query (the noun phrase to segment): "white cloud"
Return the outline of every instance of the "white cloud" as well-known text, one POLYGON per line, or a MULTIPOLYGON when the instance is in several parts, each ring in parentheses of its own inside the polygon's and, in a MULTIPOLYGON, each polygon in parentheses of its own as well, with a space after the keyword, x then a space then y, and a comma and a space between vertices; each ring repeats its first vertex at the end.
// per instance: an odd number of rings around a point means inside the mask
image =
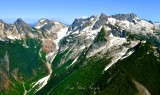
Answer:
POLYGON ((81 18, 86 19, 84 18, 88 18, 88 16, 82 16, 81 18))

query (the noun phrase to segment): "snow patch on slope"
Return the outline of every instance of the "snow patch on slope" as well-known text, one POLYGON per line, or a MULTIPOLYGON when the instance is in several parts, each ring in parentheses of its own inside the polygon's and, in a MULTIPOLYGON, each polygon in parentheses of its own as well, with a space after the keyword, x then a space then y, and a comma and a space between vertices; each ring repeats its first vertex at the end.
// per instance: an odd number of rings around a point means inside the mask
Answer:
POLYGON ((68 28, 63 28, 65 29, 61 29, 57 34, 57 39, 55 40, 57 51, 59 49, 59 45, 58 44, 61 39, 66 36, 66 35, 68 28))
POLYGON ((90 58, 89 57, 93 56, 99 52, 100 52, 104 49, 105 49, 106 46, 102 46, 104 47, 100 47, 99 49, 95 49, 86 56, 86 58, 90 58))
MULTIPOLYGON (((46 65, 49 71, 49 74, 46 76, 38 80, 28 92, 29 92, 34 88, 36 87, 37 89, 36 88, 35 93, 44 87, 47 83, 50 78, 50 77, 52 73, 52 67, 51 66, 52 62, 56 55, 55 52, 52 52, 48 54, 47 53, 46 58, 47 62, 46 65)), ((41 55, 41 53, 39 52, 40 57, 41 55)))
POLYGON ((26 95, 27 93, 27 91, 23 83, 24 92, 23 95, 26 95))
POLYGON ((97 15, 96 18, 96 19, 93 23, 91 27, 92 29, 94 27, 95 23, 99 20, 100 16, 101 15, 97 15))
POLYGON ((117 21, 115 18, 108 18, 108 22, 113 25, 115 25, 117 21))
POLYGON ((76 57, 72 63, 67 67, 65 68, 68 68, 74 64, 78 59, 79 55, 78 57, 76 57))
POLYGON ((45 22, 47 20, 43 18, 42 20, 41 18, 35 27, 36 29, 40 29, 41 28, 45 25, 49 23, 45 22))
POLYGON ((10 35, 8 36, 7 37, 7 38, 12 40, 17 39, 11 35, 10 35))
POLYGON ((47 22, 45 23, 36 25, 35 28, 38 29, 42 28, 43 26, 47 24, 47 22))
POLYGON ((47 76, 41 79, 34 84, 33 88, 39 85, 40 86, 37 90, 36 88, 36 92, 43 88, 47 83, 50 77, 50 75, 47 76))
POLYGON ((127 42, 126 38, 122 38, 113 36, 112 32, 109 37, 109 41, 107 47, 108 48, 112 48, 110 47, 121 45, 125 42, 127 42))
POLYGON ((47 53, 46 58, 47 62, 51 64, 54 59, 56 55, 56 53, 54 52, 52 52, 48 54, 47 53))
POLYGON ((111 63, 110 63, 105 67, 104 71, 106 71, 113 65, 120 59, 121 59, 123 55, 125 55, 128 49, 129 48, 125 48, 125 46, 119 53, 115 54, 114 55, 111 61, 111 63))
POLYGON ((28 92, 29 92, 34 88, 36 87, 37 89, 36 88, 35 93, 44 87, 47 83, 50 78, 50 77, 52 73, 51 64, 47 63, 46 64, 49 70, 49 74, 46 76, 38 80, 28 92))
POLYGON ((97 49, 95 49, 91 52, 89 52, 91 53, 87 55, 87 59, 88 58, 95 55, 97 53, 102 51, 103 50, 104 50, 103 53, 106 53, 107 51, 108 50, 112 47, 121 45, 126 42, 128 41, 124 38, 117 37, 113 36, 112 32, 107 39, 108 40, 107 44, 102 46, 97 49))
MULTIPOLYGON (((131 48, 132 48, 137 45, 140 41, 131 41, 130 45, 128 46, 130 47, 124 47, 123 45, 123 49, 117 53, 111 54, 112 58, 111 63, 110 63, 105 67, 104 71, 106 71, 117 62, 119 61, 117 60, 122 60, 128 57, 132 54, 133 54, 134 51, 129 51, 127 54, 127 51, 131 48)), ((122 41, 118 40, 120 41, 114 41, 118 43, 115 44, 111 43, 113 45, 108 45, 113 47, 114 45, 116 47, 123 44, 124 42, 128 42, 126 40, 122 39, 122 41)))
POLYGON ((124 55, 121 59, 122 60, 128 57, 135 52, 133 51, 129 51, 128 53, 124 55))

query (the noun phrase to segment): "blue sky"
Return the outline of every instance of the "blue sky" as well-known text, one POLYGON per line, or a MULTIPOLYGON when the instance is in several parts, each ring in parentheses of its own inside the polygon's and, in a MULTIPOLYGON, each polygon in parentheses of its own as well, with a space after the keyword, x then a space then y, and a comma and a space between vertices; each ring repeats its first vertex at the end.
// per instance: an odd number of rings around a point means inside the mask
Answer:
POLYGON ((156 21, 160 21, 160 11, 159 13, 160 5, 160 0, 1 0, 0 5, 0 18, 3 19, 8 22, 12 22, 17 19, 15 18, 20 18, 24 19, 27 23, 35 22, 39 19, 41 18, 45 18, 54 19, 63 22, 67 24, 71 24, 75 18, 79 18, 83 16, 87 16, 96 15, 102 13, 102 12, 106 14, 107 15, 109 15, 121 13, 135 13, 140 17, 149 20, 156 21))

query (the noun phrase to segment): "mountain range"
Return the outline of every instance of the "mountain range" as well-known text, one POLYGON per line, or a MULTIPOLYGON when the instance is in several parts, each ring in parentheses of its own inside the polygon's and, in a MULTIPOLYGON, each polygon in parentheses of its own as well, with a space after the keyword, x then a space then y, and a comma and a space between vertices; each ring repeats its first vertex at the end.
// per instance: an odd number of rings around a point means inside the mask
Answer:
POLYGON ((8 24, 1 20, 0 21, 0 95, 160 95, 160 68, 160 28, 158 23, 153 23, 152 21, 144 20, 133 13, 129 14, 118 14, 109 16, 103 13, 102 14, 84 18, 75 19, 71 25, 66 25, 60 22, 43 18, 39 20, 35 26, 31 26, 19 18, 12 24, 8 24))

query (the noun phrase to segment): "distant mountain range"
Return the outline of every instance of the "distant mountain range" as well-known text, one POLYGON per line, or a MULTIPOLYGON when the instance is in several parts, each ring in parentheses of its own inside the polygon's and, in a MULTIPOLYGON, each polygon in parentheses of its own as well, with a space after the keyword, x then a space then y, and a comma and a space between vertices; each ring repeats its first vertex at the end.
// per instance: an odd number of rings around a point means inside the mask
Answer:
POLYGON ((160 27, 160 22, 155 22, 157 23, 153 23, 158 27, 160 27))
POLYGON ((118 14, 110 16, 102 14, 84 18, 75 19, 71 25, 66 25, 57 21, 45 19, 40 19, 37 23, 32 25, 28 24, 19 18, 12 24, 5 23, 3 20, 0 20, 0 95, 95 95, 160 95, 160 79, 160 30, 159 23, 153 23, 150 21, 144 20, 133 13, 129 14, 118 14))

